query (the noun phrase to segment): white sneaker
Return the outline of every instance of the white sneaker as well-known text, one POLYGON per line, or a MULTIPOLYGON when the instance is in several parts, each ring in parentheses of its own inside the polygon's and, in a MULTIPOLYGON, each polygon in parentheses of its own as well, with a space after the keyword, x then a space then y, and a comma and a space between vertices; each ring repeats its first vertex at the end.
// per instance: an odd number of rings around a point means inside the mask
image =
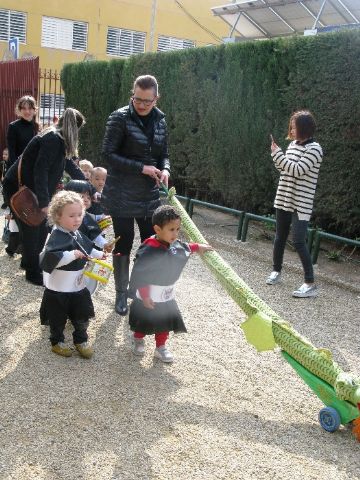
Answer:
POLYGON ((292 295, 297 298, 301 298, 316 297, 318 294, 318 290, 315 284, 310 284, 304 283, 298 288, 300 289, 295 290, 292 295))
POLYGON ((132 343, 131 347, 132 353, 138 356, 143 356, 145 352, 145 343, 144 338, 138 338, 134 337, 134 333, 132 333, 131 336, 131 343, 132 343))
POLYGON ((272 271, 268 278, 267 277, 266 284, 270 285, 274 285, 280 282, 281 280, 281 273, 276 271, 272 271))
POLYGON ((155 355, 155 357, 160 359, 162 362, 167 363, 172 363, 174 358, 173 357, 172 353, 167 349, 165 345, 155 349, 154 357, 155 355))

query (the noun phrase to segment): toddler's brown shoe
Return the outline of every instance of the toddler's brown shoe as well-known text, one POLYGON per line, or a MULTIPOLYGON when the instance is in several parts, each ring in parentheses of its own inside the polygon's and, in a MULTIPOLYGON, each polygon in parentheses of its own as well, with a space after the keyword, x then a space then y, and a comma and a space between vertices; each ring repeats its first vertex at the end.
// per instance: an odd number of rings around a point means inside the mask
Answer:
POLYGON ((53 352, 61 356, 68 357, 72 356, 72 350, 63 343, 61 342, 51 346, 52 353, 53 352))
POLYGON ((75 347, 78 351, 80 355, 84 358, 90 359, 93 355, 94 351, 89 345, 87 342, 84 342, 80 344, 75 344, 75 347))

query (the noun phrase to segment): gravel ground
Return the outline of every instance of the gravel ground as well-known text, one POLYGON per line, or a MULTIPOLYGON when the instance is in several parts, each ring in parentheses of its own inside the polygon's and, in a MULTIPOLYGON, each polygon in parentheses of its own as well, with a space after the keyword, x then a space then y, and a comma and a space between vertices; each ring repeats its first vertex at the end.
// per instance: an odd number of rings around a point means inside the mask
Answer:
MULTIPOLYGON (((258 353, 246 342, 239 325, 244 319, 243 313, 221 288, 197 255, 191 258, 178 284, 177 296, 189 333, 185 335, 172 336, 169 343, 176 359, 170 366, 153 359, 154 342, 151 337, 146 340, 147 355, 139 360, 130 353, 127 320, 113 312, 114 282, 94 293, 96 317, 88 330, 96 352, 90 361, 82 359, 75 353, 72 358, 62 358, 50 353, 47 328, 40 326, 38 311, 43 288, 25 283, 18 259, 9 259, 0 243, 2 317, 1 321, 0 376, 0 479, 73 480, 122 479, 126 480, 309 479, 343 480, 360 478, 360 449, 349 428, 342 427, 334 434, 324 433, 316 420, 322 404, 277 352, 258 353)), ((271 243, 254 237, 246 244, 236 243, 234 220, 230 217, 201 210, 193 218, 206 237, 244 280, 274 309, 317 346, 330 348, 343 369, 359 373, 360 348, 357 340, 360 297, 359 272, 356 265, 339 264, 334 267, 320 258, 318 274, 321 295, 315 299, 292 299, 291 292, 303 282, 296 255, 288 250, 282 285, 267 287, 264 280, 271 267, 271 243)), ((66 338, 71 341, 71 327, 66 327, 66 338)))

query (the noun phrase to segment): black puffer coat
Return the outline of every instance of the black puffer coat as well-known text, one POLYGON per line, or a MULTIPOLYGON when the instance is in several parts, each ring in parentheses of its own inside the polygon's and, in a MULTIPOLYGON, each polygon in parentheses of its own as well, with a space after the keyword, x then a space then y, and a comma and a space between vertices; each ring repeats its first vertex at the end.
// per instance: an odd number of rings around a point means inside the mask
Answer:
POLYGON ((168 157, 167 136, 167 129, 164 114, 157 108, 153 108, 154 122, 154 134, 152 140, 147 136, 140 117, 136 113, 132 103, 112 113, 107 122, 103 146, 103 154, 109 168, 105 186, 102 195, 101 202, 105 212, 115 217, 150 217, 160 203, 159 196, 159 190, 154 179, 141 173, 144 165, 151 165, 156 167, 160 170, 166 169, 170 171, 170 165, 168 157))

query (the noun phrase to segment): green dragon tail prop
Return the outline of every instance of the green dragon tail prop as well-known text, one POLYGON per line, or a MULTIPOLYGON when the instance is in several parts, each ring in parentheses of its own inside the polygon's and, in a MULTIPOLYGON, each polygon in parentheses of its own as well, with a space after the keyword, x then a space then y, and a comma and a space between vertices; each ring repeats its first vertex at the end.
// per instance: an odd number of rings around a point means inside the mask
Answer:
MULTIPOLYGON (((333 387, 339 400, 350 402, 356 408, 360 402, 360 379, 352 374, 343 372, 333 359, 330 351, 322 348, 315 348, 309 341, 294 330, 290 324, 278 316, 264 301, 259 298, 221 257, 216 251, 209 251, 202 256, 203 260, 232 298, 246 314, 247 319, 241 326, 248 342, 254 346, 258 351, 271 350, 278 346, 291 357, 315 376, 321 379, 333 387)), ((175 195, 175 189, 171 188, 167 193, 169 202, 177 211, 181 217, 183 228, 190 241, 201 243, 207 243, 205 239, 195 225, 175 195)))

